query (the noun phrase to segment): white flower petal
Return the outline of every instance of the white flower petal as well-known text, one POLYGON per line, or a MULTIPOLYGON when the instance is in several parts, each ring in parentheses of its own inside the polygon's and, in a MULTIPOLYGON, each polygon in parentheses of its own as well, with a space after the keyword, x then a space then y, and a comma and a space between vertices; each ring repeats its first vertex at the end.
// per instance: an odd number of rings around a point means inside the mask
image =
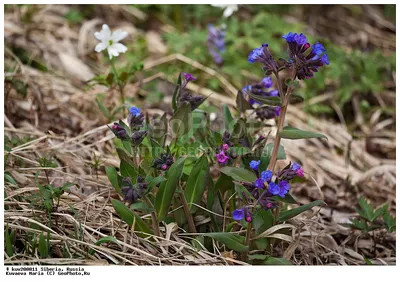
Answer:
POLYGON ((103 24, 102 26, 102 30, 101 32, 106 36, 104 37, 110 38, 111 36, 111 31, 108 25, 107 24, 103 24))
POLYGON ((111 47, 119 53, 124 53, 129 49, 126 46, 120 43, 114 43, 111 47))
POLYGON ((115 47, 114 48, 114 43, 113 45, 107 48, 108 54, 109 52, 110 60, 114 55, 114 57, 118 57, 119 55, 119 54, 115 47))
POLYGON ((100 52, 104 50, 108 47, 107 43, 103 42, 102 42, 98 44, 97 44, 95 48, 96 53, 97 52, 100 52))
POLYGON ((112 33, 111 38, 112 41, 113 39, 113 42, 117 42, 121 40, 122 40, 127 37, 128 34, 129 33, 121 30, 116 30, 116 31, 112 33))
POLYGON ((226 5, 226 7, 223 14, 224 17, 228 17, 232 15, 233 13, 234 12, 238 10, 238 6, 233 4, 231 5, 226 5))
POLYGON ((96 38, 97 39, 101 41, 103 41, 103 38, 101 32, 95 32, 94 35, 96 38))

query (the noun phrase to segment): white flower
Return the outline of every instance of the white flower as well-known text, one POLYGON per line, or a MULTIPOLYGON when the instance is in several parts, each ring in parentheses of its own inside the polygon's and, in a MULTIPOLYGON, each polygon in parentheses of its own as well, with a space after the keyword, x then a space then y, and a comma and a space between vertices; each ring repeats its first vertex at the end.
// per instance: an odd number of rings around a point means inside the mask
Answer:
POLYGON ((94 35, 97 39, 101 41, 101 43, 97 44, 95 48, 95 52, 100 52, 106 49, 107 49, 110 58, 111 60, 113 56, 118 57, 119 53, 123 53, 127 51, 127 47, 120 43, 118 43, 119 41, 124 39, 128 34, 129 33, 119 30, 117 30, 112 33, 108 25, 107 24, 103 24, 102 29, 100 32, 95 32, 94 35))
POLYGON ((238 10, 238 5, 236 4, 210 4, 215 7, 219 7, 223 9, 224 9, 224 11, 223 16, 227 18, 227 17, 231 16, 234 12, 238 10))

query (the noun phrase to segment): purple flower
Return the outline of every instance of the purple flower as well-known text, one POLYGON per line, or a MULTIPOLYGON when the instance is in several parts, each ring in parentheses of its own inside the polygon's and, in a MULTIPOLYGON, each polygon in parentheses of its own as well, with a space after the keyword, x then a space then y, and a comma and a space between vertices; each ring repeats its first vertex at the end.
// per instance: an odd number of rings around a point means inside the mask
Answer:
POLYGON ((277 90, 272 90, 268 92, 269 96, 279 96, 279 91, 277 90))
POLYGON ((264 181, 262 178, 257 178, 259 179, 255 180, 254 184, 256 187, 257 188, 261 189, 265 188, 264 181))
POLYGON ((250 63, 259 62, 263 64, 264 64, 263 70, 268 74, 272 73, 272 72, 276 73, 278 69, 278 66, 276 62, 273 58, 269 50, 268 45, 269 44, 264 43, 261 47, 257 48, 250 52, 249 57, 248 55, 248 60, 250 63))
POLYGON ((280 187, 276 184, 274 182, 270 182, 268 188, 268 192, 273 195, 278 195, 280 191, 280 187))
POLYGON ((111 128, 109 127, 112 131, 116 137, 122 140, 128 140, 128 133, 127 133, 125 128, 119 124, 118 123, 114 123, 111 127, 111 128))
POLYGON ((229 149, 229 145, 227 144, 223 144, 222 147, 223 150, 226 151, 229 149))
POLYGON ((281 108, 282 107, 278 106, 275 108, 275 112, 276 116, 280 116, 281 108))
POLYGON ((223 62, 221 54, 225 52, 225 33, 224 28, 220 27, 215 27, 211 24, 209 24, 208 27, 208 47, 209 51, 217 65, 222 65, 223 62))
POLYGON ((273 83, 272 79, 269 75, 268 77, 263 78, 259 84, 263 86, 264 88, 268 88, 272 87, 273 83))
POLYGON ((262 171, 261 175, 261 179, 265 182, 267 182, 271 181, 273 174, 271 170, 266 170, 268 171, 262 171))
POLYGON ((234 220, 238 220, 238 221, 243 219, 245 215, 244 209, 242 208, 240 209, 236 209, 233 213, 232 215, 234 220))
POLYGON ((226 153, 222 150, 219 154, 215 154, 216 157, 218 162, 221 164, 226 164, 227 160, 228 162, 229 157, 224 154, 226 153))
POLYGON ((301 166, 295 162, 291 165, 291 169, 296 172, 296 174, 300 177, 304 177, 304 172, 301 166))
POLYGON ((187 82, 196 80, 196 79, 192 74, 188 73, 182 72, 182 74, 187 82))
POLYGON ((168 170, 170 166, 174 163, 173 158, 172 156, 167 153, 162 153, 159 158, 155 159, 152 165, 152 167, 156 168, 156 169, 165 171, 168 170))
POLYGON ((278 195, 283 198, 284 198, 286 194, 287 194, 290 189, 290 184, 286 181, 285 180, 280 182, 279 181, 278 187, 279 185, 279 191, 278 195))
POLYGON ((299 34, 290 32, 286 35, 282 36, 287 41, 290 59, 286 66, 291 66, 296 68, 296 75, 298 79, 304 79, 308 78, 313 77, 313 73, 318 71, 318 68, 324 65, 329 65, 329 62, 327 54, 325 54, 326 50, 322 44, 318 42, 312 46, 307 41, 307 37, 303 34, 299 34))
POLYGON ((258 168, 260 164, 261 161, 260 160, 256 161, 255 160, 251 161, 249 165, 251 169, 252 168, 254 170, 258 170, 258 168))
POLYGON ((259 118, 261 120, 266 120, 274 118, 280 114, 280 107, 266 106, 262 106, 264 107, 258 107, 255 111, 257 118, 259 118))
POLYGON ((133 106, 130 108, 130 112, 133 116, 137 116, 136 117, 140 115, 141 111, 140 108, 138 108, 133 106))

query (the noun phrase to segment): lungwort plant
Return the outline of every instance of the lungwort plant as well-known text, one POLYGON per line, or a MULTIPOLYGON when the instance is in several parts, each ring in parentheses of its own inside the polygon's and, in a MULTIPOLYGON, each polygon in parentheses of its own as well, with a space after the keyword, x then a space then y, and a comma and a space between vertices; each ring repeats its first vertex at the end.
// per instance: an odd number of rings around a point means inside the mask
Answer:
POLYGON ((321 134, 285 126, 285 117, 290 101, 301 99, 296 93, 299 80, 310 79, 322 67, 330 63, 322 43, 311 45, 304 34, 290 33, 283 36, 288 46, 288 57, 275 60, 266 44, 253 50, 248 57, 249 63, 260 63, 266 75, 259 83, 245 86, 238 93, 234 111, 223 105, 224 123, 221 129, 211 123, 209 115, 198 107, 208 98, 188 92, 186 85, 197 78, 183 72, 179 75, 172 99, 173 114, 169 117, 165 114, 151 118, 141 109, 134 106, 130 108, 126 123, 121 120, 108 127, 119 140, 115 143, 120 162, 120 168, 106 167, 107 176, 120 198, 111 200, 117 214, 141 237, 162 236, 159 226, 173 222, 193 236, 192 245, 199 247, 199 243, 212 251, 213 247, 212 240, 216 240, 227 248, 239 253, 242 260, 255 264, 285 264, 290 262, 282 258, 274 258, 274 246, 281 241, 291 241, 290 230, 296 227, 289 223, 290 219, 316 206, 324 205, 323 201, 319 200, 306 204, 299 204, 291 194, 293 182, 303 181, 305 173, 300 163, 289 163, 282 169, 276 169, 277 160, 285 160, 286 156, 280 139, 327 138, 321 134), (274 142, 269 142, 266 120, 276 119, 277 127, 274 142))

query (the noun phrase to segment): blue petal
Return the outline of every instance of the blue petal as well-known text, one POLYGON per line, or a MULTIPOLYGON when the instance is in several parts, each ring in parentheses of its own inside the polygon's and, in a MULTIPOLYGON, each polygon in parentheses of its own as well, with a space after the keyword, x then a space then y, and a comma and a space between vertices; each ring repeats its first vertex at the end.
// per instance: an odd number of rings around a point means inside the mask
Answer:
POLYGON ((242 209, 238 209, 234 211, 232 215, 234 220, 240 220, 244 218, 244 210, 242 209))

